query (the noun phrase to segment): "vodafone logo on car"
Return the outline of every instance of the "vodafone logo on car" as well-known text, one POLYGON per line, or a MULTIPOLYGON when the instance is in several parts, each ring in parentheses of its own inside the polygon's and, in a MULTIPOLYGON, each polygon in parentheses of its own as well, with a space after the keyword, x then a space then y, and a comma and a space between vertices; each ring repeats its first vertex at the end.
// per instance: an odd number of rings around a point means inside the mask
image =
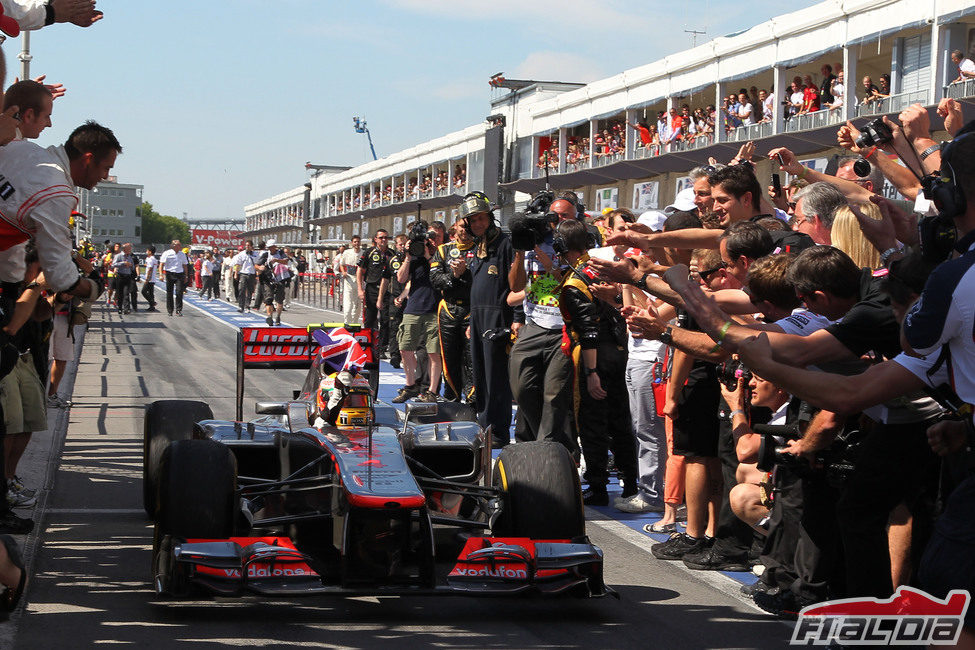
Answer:
POLYGON ((490 567, 485 565, 477 567, 457 567, 450 574, 454 576, 479 577, 488 577, 514 579, 527 579, 527 571, 523 568, 512 568, 506 565, 497 565, 490 567))

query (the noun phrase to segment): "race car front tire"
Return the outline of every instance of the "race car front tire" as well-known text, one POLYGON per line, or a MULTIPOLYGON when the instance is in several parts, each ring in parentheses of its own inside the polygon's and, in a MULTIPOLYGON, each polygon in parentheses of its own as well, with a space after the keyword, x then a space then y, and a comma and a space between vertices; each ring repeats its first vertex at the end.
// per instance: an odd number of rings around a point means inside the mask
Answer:
POLYGON ((157 538, 167 535, 188 539, 193 538, 223 539, 233 536, 236 513, 235 493, 237 474, 236 460, 231 450, 221 443, 208 439, 176 441, 170 444, 163 453, 160 466, 157 538))
POLYGON ((189 440, 192 436, 193 426, 196 422, 213 418, 212 410, 206 402, 187 400, 159 400, 148 405, 144 418, 143 497, 145 510, 150 519, 154 520, 156 516, 156 498, 158 486, 160 462, 164 451, 171 442, 179 440, 189 440))
POLYGON ((565 447, 559 443, 543 441, 517 443, 506 447, 500 453, 494 470, 493 484, 502 490, 505 496, 501 511, 493 527, 493 535, 501 537, 527 537, 535 539, 571 539, 585 535, 585 521, 580 482, 574 461, 565 447))

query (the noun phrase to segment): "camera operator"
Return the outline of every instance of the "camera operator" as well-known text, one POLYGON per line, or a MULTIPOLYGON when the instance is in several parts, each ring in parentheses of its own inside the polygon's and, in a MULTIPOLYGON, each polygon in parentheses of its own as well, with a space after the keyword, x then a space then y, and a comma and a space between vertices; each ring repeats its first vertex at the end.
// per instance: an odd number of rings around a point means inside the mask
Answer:
POLYGON ((468 396, 472 380, 470 376, 470 346, 467 338, 470 316, 471 273, 468 266, 474 255, 474 242, 465 228, 456 223, 451 230, 454 238, 439 246, 431 262, 431 283, 443 295, 437 310, 439 339, 445 380, 444 396, 446 400, 460 402, 468 396))
POLYGON ((373 238, 373 246, 364 251, 357 263, 356 279, 359 299, 363 306, 363 315, 362 322, 363 328, 371 330, 374 351, 378 358, 385 358, 389 338, 388 321, 388 306, 381 288, 382 280, 388 273, 388 265, 392 254, 388 247, 389 233, 384 229, 378 229, 373 238))
POLYGON ((475 255, 469 264, 472 275, 470 333, 472 366, 479 423, 484 427, 492 426, 493 448, 500 448, 510 443, 511 407, 512 398, 507 365, 508 361, 507 350, 513 318, 512 309, 506 301, 516 267, 510 238, 495 224, 490 201, 482 192, 473 192, 465 196, 460 208, 461 219, 475 241, 475 255))
POLYGON ((535 207, 537 212, 516 216, 510 223, 512 243, 515 249, 516 276, 510 288, 514 292, 526 291, 523 303, 525 325, 519 330, 509 360, 509 373, 513 396, 519 407, 519 415, 524 418, 527 439, 559 442, 571 451, 575 451, 574 433, 569 417, 572 401, 571 362, 561 350, 563 318, 559 308, 559 294, 564 270, 552 245, 554 232, 553 227, 557 221, 575 220, 575 207, 565 200, 553 201, 550 208, 546 202, 551 193, 544 192, 535 199, 543 201, 535 207), (563 218, 555 209, 569 216, 563 218))
POLYGON ((290 277, 290 272, 288 268, 288 260, 285 254, 277 247, 275 238, 266 241, 266 248, 255 263, 255 269, 259 273, 260 283, 263 287, 263 302, 267 313, 266 322, 269 326, 280 325, 285 293, 287 289, 286 282, 290 277))
POLYGON ((403 362, 406 384, 392 401, 399 404, 413 397, 418 397, 421 402, 437 402, 442 366, 439 345, 436 315, 437 297, 431 281, 431 260, 436 250, 433 241, 427 237, 427 224, 423 220, 412 223, 410 230, 408 254, 397 272, 397 280, 401 283, 409 283, 409 299, 405 307, 397 341, 403 362), (417 380, 417 348, 424 345, 429 359, 429 387, 424 391, 417 380))
POLYGON ((572 359, 576 374, 579 399, 576 417, 583 453, 586 459, 589 487, 583 501, 588 505, 608 505, 608 450, 612 449, 619 474, 624 484, 624 493, 635 494, 637 477, 636 444, 629 415, 628 393, 625 385, 626 351, 626 325, 616 305, 610 305, 594 295, 599 275, 588 265, 590 238, 583 223, 576 221, 564 221, 558 225, 556 247, 565 251, 564 258, 571 269, 566 272, 559 297, 559 306, 572 342, 572 359))

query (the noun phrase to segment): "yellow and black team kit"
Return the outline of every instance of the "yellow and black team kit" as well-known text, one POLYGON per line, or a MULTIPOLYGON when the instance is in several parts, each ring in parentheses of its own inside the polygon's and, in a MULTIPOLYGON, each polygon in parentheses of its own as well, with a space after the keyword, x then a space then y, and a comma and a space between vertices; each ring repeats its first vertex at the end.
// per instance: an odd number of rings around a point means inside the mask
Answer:
POLYGON ((385 329, 390 333, 387 339, 387 344, 390 363, 394 368, 401 368, 401 354, 396 340, 397 332, 402 321, 403 313, 406 303, 396 306, 395 299, 401 295, 405 288, 405 283, 400 283, 397 278, 398 272, 404 262, 406 254, 405 252, 394 252, 389 259, 388 265, 389 273, 388 295, 384 297, 384 305, 388 305, 388 316, 384 322, 388 325, 385 329))
POLYGON ((376 307, 381 282, 384 277, 389 277, 389 269, 388 264, 393 254, 389 249, 381 250, 377 247, 371 247, 363 252, 358 261, 357 266, 365 271, 363 281, 365 296, 363 307, 363 328, 373 330, 374 350, 378 357, 385 352, 389 338, 388 319, 388 302, 384 300, 382 310, 376 307))
POLYGON ((475 253, 474 243, 451 241, 439 246, 431 261, 431 283, 442 295, 437 310, 440 348, 443 361, 443 372, 445 381, 444 398, 451 401, 473 401, 473 380, 471 372, 470 347, 466 334, 470 317, 471 273, 470 267, 475 253), (460 277, 454 274, 451 261, 464 259, 468 267, 460 277))
POLYGON ((593 490, 605 492, 608 479, 608 451, 612 449, 619 473, 624 482, 624 494, 635 489, 637 476, 636 446, 633 435, 625 379, 626 357, 626 324, 618 310, 595 297, 590 287, 599 281, 597 274, 589 264, 589 254, 584 254, 573 269, 564 276, 560 291, 559 305, 565 322, 564 351, 571 356, 575 370, 574 407, 582 449, 586 460, 588 483, 593 490), (602 389, 608 394, 605 399, 597 400, 588 393, 588 374, 598 374, 602 389), (594 369, 586 368, 582 352, 589 349, 597 350, 597 363, 594 369))

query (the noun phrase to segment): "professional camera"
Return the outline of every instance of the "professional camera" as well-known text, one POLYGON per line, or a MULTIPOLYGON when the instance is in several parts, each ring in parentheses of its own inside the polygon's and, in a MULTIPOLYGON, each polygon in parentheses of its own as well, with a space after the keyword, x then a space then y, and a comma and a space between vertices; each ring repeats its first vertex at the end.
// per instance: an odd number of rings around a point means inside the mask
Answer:
POLYGON ((531 250, 537 245, 543 242, 551 231, 553 226, 558 223, 558 216, 548 210, 554 200, 554 193, 549 190, 545 190, 535 195, 529 203, 524 213, 514 215, 509 222, 512 246, 516 251, 524 251, 531 250))
POLYGON ((876 118, 864 126, 861 130, 860 135, 856 140, 857 147, 861 148, 876 146, 880 146, 889 142, 894 138, 891 130, 883 120, 882 118, 876 118))
POLYGON ((435 242, 435 233, 429 229, 426 223, 422 221, 415 221, 410 226, 408 230, 407 235, 409 242, 407 250, 410 255, 414 257, 423 257, 425 254, 427 242, 435 242))
POLYGON ((725 386, 730 391, 735 390, 738 384, 740 378, 747 387, 753 376, 752 372, 743 364, 739 360, 728 359, 718 366, 718 378, 725 386))
POLYGON ((800 477, 809 476, 818 471, 825 471, 827 482, 834 487, 841 487, 855 469, 855 461, 859 448, 861 436, 858 430, 843 433, 836 438, 830 447, 816 452, 811 465, 803 458, 787 452, 789 442, 803 437, 797 424, 787 425, 763 425, 757 424, 752 427, 754 431, 762 436, 757 467, 761 471, 769 472, 776 466, 785 467, 800 477))

